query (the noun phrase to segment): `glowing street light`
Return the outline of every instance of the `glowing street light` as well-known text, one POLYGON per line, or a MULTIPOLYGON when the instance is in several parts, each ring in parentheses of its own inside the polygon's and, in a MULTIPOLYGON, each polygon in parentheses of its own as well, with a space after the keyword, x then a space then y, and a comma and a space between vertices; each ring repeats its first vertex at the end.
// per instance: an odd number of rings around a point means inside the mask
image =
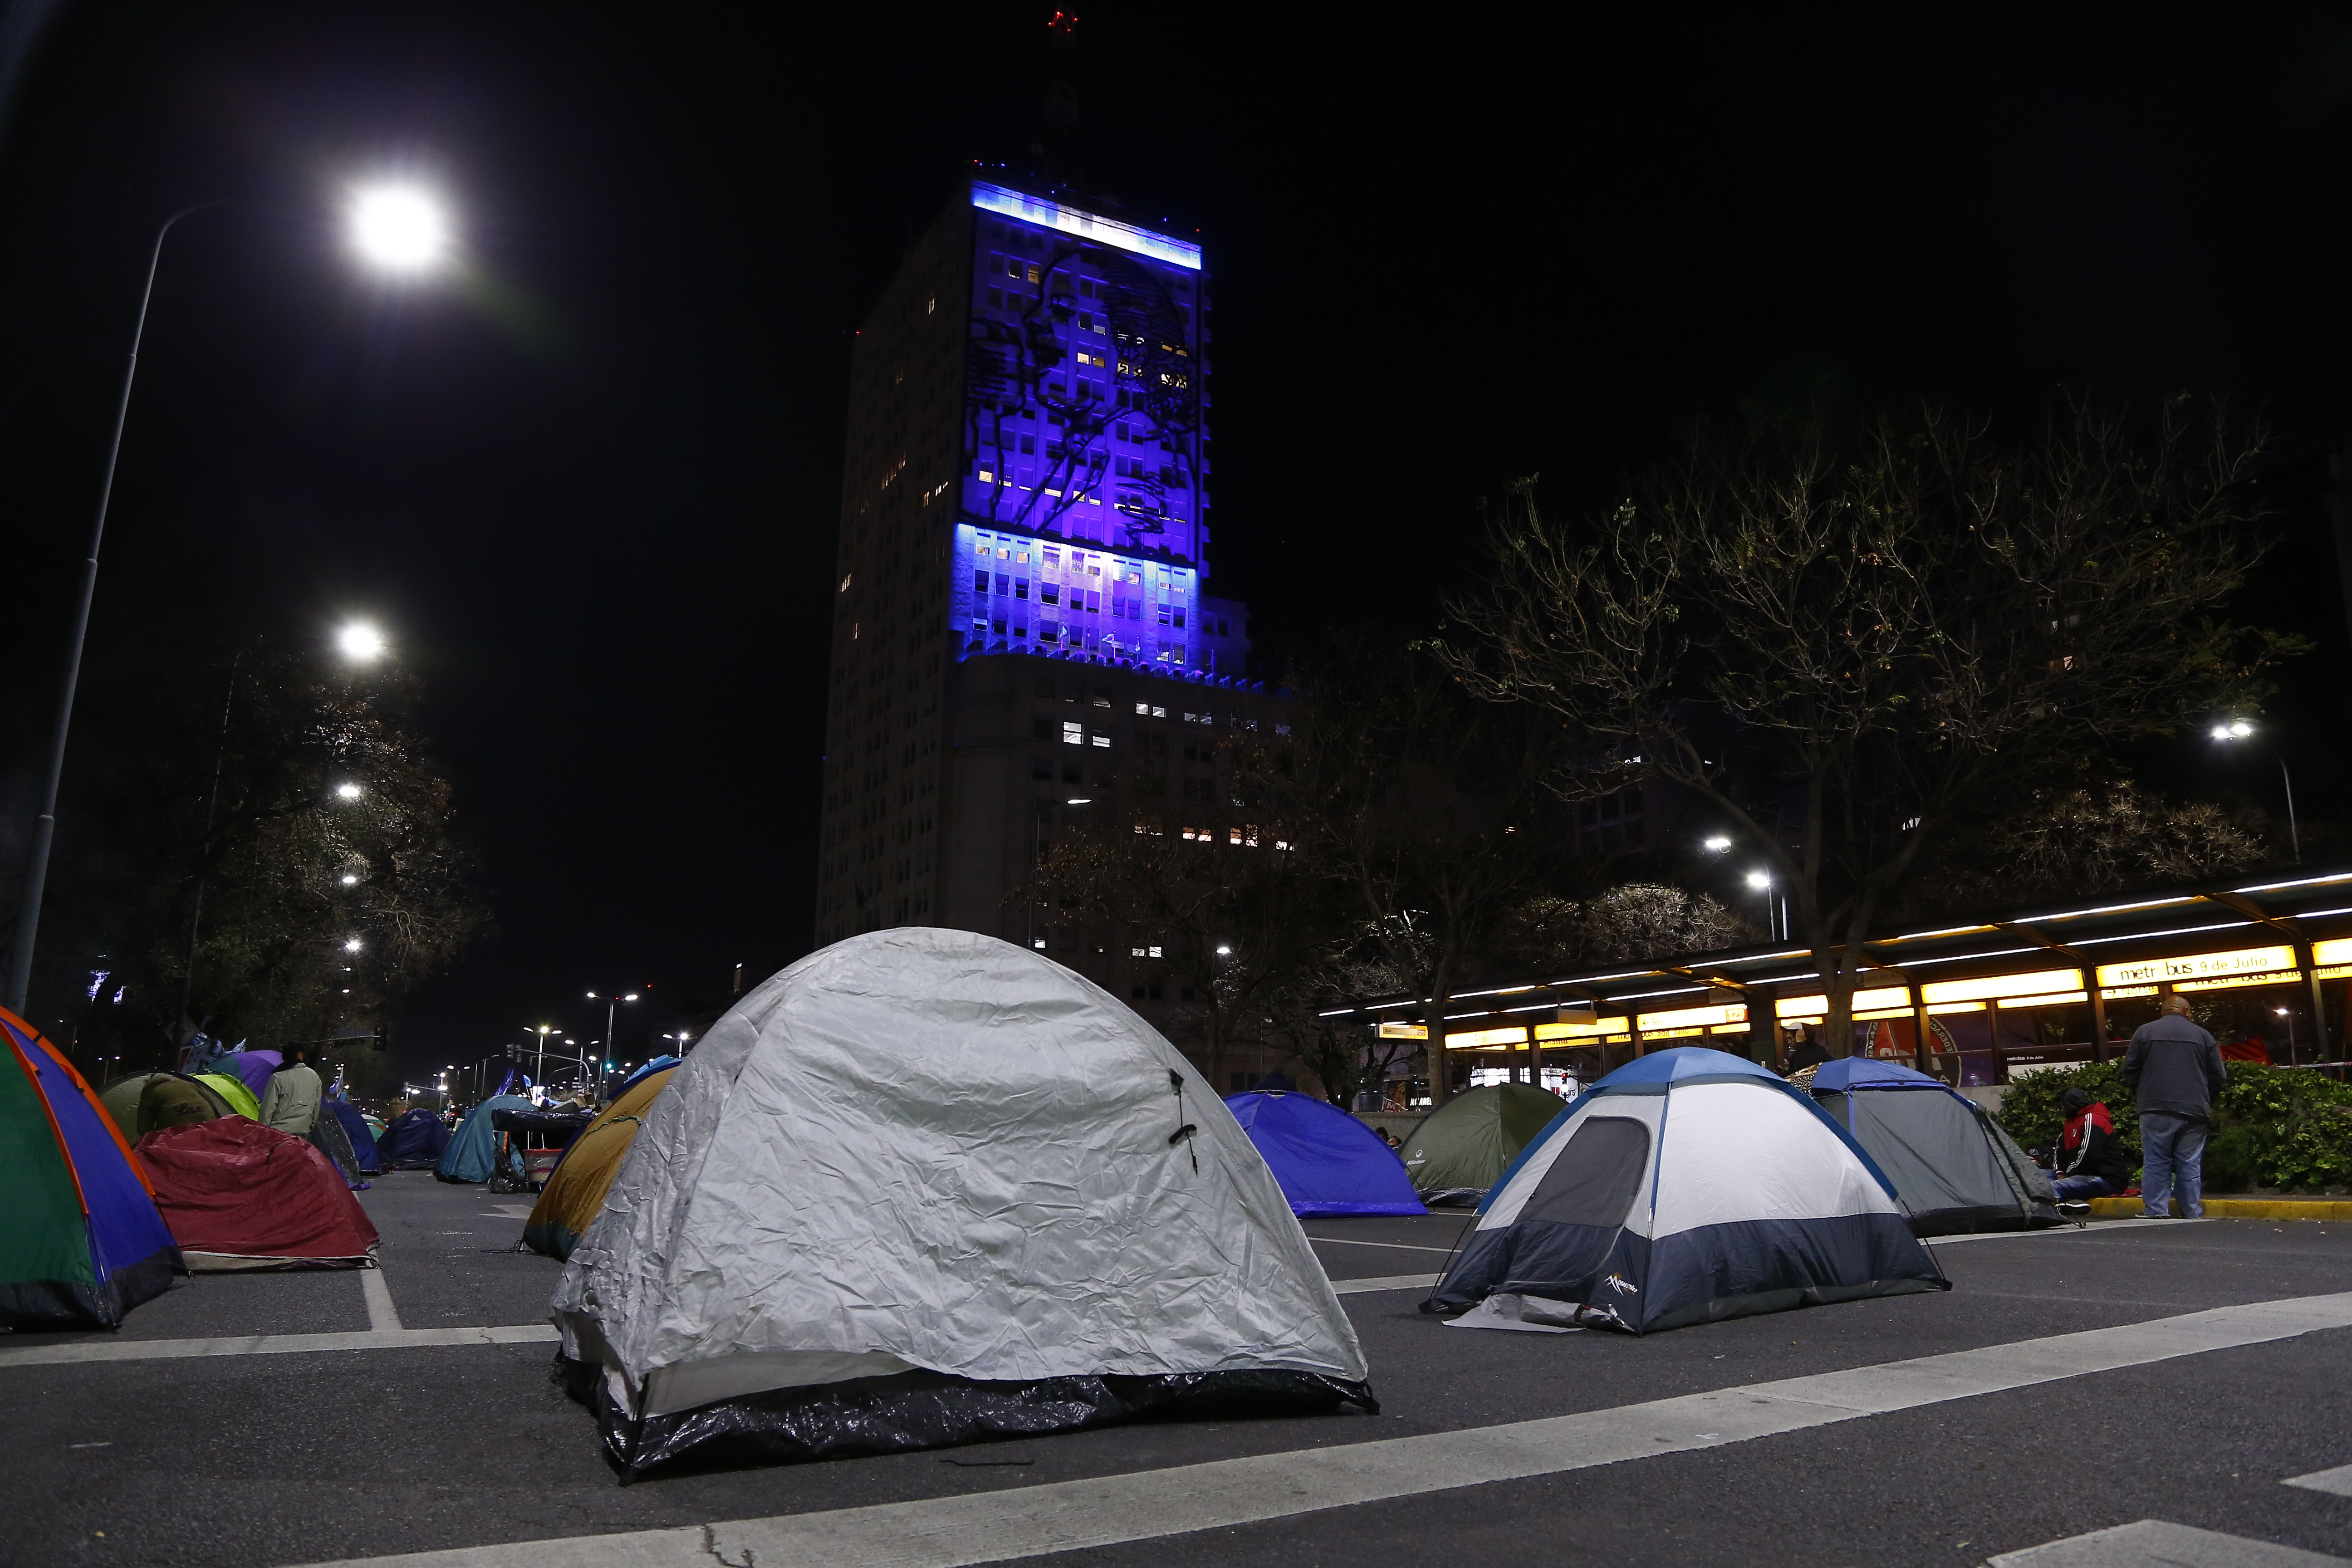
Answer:
MULTIPOLYGON (((133 393, 140 353, 166 241, 180 221, 230 204, 204 201, 167 216, 156 231, 134 323, 68 637, 62 695, 48 750, 40 809, 34 820, 6 985, 5 1005, 21 1016, 26 1008, 73 711, 117 466, 133 393)), ((420 276, 436 268, 452 247, 451 227, 442 202, 415 184, 383 184, 352 190, 348 214, 352 248, 369 267, 392 274, 420 276)))
POLYGON ((360 879, 355 874, 346 873, 341 877, 340 881, 342 886, 349 887, 357 885, 360 879))
POLYGON ((362 951, 363 945, 362 939, 355 937, 346 940, 343 945, 343 949, 346 952, 356 953, 362 951))
MULTIPOLYGON (((2281 767, 2294 864, 2301 865, 2299 835, 2294 808, 2291 777, 2283 756, 2265 742, 2254 742, 2269 750, 2281 767)), ((2210 732, 2213 742, 2224 743, 2251 740, 2255 734, 2255 728, 2250 721, 2241 719, 2213 726, 2210 732)))
POLYGON ((383 634, 373 626, 365 623, 352 623, 342 627, 336 635, 336 647, 344 658, 357 663, 372 662, 386 654, 389 646, 383 634))
POLYGON ((1749 872, 1746 879, 1749 887, 1760 889, 1769 888, 1772 880, 1769 873, 1761 870, 1749 872))
POLYGON ((358 798, 362 793, 362 788, 357 783, 346 782, 337 786, 334 793, 338 797, 348 800, 358 798))
POLYGON ((1704 847, 1710 851, 1719 853, 1727 851, 1732 846, 1733 841, 1730 837, 1721 835, 1709 836, 1704 842, 1704 847))
POLYGON ((446 258, 452 238, 446 207, 431 192, 414 184, 380 184, 354 189, 346 210, 350 246, 362 259, 378 270, 396 275, 421 275, 437 269, 446 258))

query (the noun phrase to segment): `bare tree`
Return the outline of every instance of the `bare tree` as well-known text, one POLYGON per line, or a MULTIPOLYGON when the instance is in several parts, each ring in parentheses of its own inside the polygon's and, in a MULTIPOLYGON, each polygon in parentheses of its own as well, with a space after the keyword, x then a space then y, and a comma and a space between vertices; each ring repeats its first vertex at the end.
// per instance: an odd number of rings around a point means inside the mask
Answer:
POLYGON ((1769 429, 1734 439, 1703 437, 1612 513, 1565 527, 1538 513, 1529 482, 1516 489, 1492 531, 1493 575, 1455 603, 1445 663, 1484 698, 1549 712, 1595 773, 1631 768, 1668 779, 1708 803, 1778 874, 1797 935, 1815 954, 1827 994, 1830 1049, 1849 1049, 1850 997, 1866 966, 1863 939, 1929 845, 1996 798, 2129 739, 2165 731, 2186 713, 2258 698, 2258 671, 2293 642, 2210 618, 2256 554, 2260 506, 2245 481, 2256 444, 2168 407, 2149 447, 2136 450, 2121 416, 2074 404, 2031 442, 2001 446, 1984 424, 1927 410, 1913 417, 1881 416, 1842 442, 1817 429, 1769 429))

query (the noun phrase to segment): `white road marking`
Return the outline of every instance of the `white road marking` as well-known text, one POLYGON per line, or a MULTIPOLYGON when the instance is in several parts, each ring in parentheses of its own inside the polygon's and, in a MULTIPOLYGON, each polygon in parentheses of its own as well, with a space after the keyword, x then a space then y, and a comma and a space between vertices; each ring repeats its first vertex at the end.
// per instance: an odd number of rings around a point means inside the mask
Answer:
POLYGON ((2146 1520, 1990 1557, 1987 1568, 2347 1568, 2347 1559, 2278 1544, 2153 1520, 2146 1520))
POLYGON ((2287 1479, 2283 1484, 2345 1497, 2352 1497, 2352 1465, 2287 1479))
POLYGON ((362 1289, 366 1305, 371 1331, 396 1331, 401 1330, 402 1324, 381 1268, 361 1270, 362 1289))
POLYGON ((2270 1301, 1557 1417, 1392 1439, 1349 1443, 1031 1487, 673 1529, 578 1536, 357 1560, 376 1568, 709 1568, 710 1557, 767 1568, 955 1568, 1245 1525, 1317 1511, 1705 1448, 2096 1373, 2352 1326, 2352 1292, 2270 1301))
POLYGON ((494 1211, 485 1211, 486 1217, 528 1220, 535 1205, 530 1204, 513 1203, 505 1203, 495 1205, 494 1211))
POLYGON ((1331 1281, 1335 1293, 1342 1295, 1407 1289, 1430 1289, 1434 1288, 1441 1277, 1437 1275, 1414 1275, 1355 1279, 1331 1281))
POLYGON ((381 1330, 356 1331, 148 1341, 86 1341, 23 1347, 0 1347, 0 1371, 13 1366, 180 1358, 557 1342, 561 1336, 551 1323, 514 1326, 381 1330))
POLYGON ((1318 1236, 1308 1232, 1309 1242, 1378 1247, 1408 1250, 1419 1250, 1448 1254, 1456 1249, 1452 1247, 1439 1247, 1415 1244, 1369 1241, 1351 1238, 1341 1238, 1318 1236))

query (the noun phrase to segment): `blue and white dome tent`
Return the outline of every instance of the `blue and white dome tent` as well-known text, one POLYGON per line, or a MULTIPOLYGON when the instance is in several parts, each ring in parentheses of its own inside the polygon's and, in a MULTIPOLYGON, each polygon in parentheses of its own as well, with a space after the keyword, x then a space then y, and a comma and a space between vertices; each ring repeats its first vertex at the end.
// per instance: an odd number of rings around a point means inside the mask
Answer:
POLYGON ((1950 1289, 1911 1232, 1895 1190, 1866 1153, 1802 1092, 1751 1061, 1706 1048, 1674 1048, 1640 1058, 1595 1084, 1531 1142, 1495 1187, 1470 1237, 1423 1310, 1450 1314, 1496 1298, 1517 1298, 1489 1311, 1535 1321, 1601 1323, 1638 1333, 1801 1306, 1950 1289))

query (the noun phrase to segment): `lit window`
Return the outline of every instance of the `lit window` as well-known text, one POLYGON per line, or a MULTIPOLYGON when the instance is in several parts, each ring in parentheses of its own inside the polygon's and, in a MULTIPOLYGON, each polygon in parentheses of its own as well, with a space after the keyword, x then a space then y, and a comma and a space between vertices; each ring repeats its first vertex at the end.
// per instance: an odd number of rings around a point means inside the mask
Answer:
POLYGON ((1079 721, 1065 721, 1062 725, 1062 740, 1064 744, 1081 745, 1085 742, 1084 727, 1079 721))
POLYGON ((1108 748, 1111 744, 1111 738, 1108 732, 1097 731, 1091 735, 1091 742, 1095 747, 1108 748))
POLYGON ((990 483, 993 481, 994 476, 992 470, 983 469, 979 471, 978 478, 982 483, 990 483))
POLYGON ((1135 706, 1135 711, 1139 716, 1148 716, 1151 710, 1150 703, 1139 702, 1135 706))
POLYGON ((1150 710, 1151 717, 1163 718, 1167 717, 1168 710, 1165 707, 1154 705, 1150 710))

